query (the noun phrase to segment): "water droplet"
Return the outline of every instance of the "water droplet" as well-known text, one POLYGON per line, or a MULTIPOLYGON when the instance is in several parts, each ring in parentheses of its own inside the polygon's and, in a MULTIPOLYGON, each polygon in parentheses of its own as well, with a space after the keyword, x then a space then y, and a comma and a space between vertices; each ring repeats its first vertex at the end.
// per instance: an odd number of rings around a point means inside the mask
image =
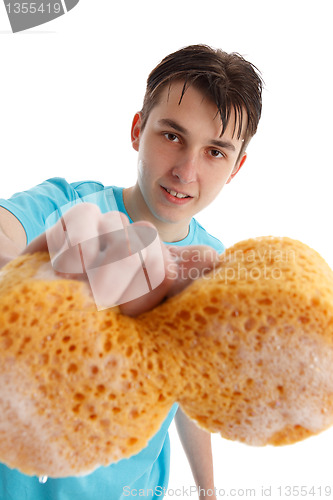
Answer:
POLYGON ((39 476, 39 483, 44 484, 47 482, 48 476, 46 475, 41 475, 43 476, 39 476))

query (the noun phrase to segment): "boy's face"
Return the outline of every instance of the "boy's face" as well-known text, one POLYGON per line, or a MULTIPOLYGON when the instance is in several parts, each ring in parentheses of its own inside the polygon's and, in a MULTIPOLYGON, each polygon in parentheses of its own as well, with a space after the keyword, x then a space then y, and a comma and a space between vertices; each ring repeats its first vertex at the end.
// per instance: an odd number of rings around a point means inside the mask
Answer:
POLYGON ((234 176, 246 159, 246 153, 239 158, 239 154, 243 143, 242 138, 237 140, 237 133, 233 137, 234 117, 231 118, 224 134, 220 137, 222 123, 215 103, 209 100, 198 90, 192 86, 187 89, 180 105, 178 104, 183 86, 183 82, 174 82, 162 91, 158 104, 152 110, 142 131, 140 114, 135 115, 132 127, 132 145, 138 153, 138 183, 143 201, 157 223, 169 223, 188 228, 188 224, 193 215, 202 210, 212 202, 227 182, 234 176))

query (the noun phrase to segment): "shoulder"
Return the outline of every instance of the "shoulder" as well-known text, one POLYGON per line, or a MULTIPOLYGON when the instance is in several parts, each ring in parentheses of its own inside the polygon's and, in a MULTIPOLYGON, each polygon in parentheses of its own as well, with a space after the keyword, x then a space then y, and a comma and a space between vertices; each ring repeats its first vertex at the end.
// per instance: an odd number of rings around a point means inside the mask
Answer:
POLYGON ((114 210, 116 206, 115 197, 117 187, 106 188, 101 182, 97 181, 88 180, 76 182, 69 182, 65 179, 61 177, 53 177, 29 189, 13 194, 8 200, 0 199, 0 206, 12 215, 16 217, 25 230, 28 243, 46 229, 46 222, 51 214, 56 213, 60 210, 63 211, 80 202, 89 202, 96 203, 102 211, 114 210))
POLYGON ((102 212, 106 212, 112 210, 117 210, 117 199, 121 197, 122 189, 116 186, 105 186, 102 182, 93 180, 87 180, 72 182, 68 182, 65 178, 55 177, 47 180, 34 188, 34 194, 38 195, 46 200, 50 198, 55 200, 56 207, 66 210, 70 208, 74 205, 83 202, 97 204, 102 212))

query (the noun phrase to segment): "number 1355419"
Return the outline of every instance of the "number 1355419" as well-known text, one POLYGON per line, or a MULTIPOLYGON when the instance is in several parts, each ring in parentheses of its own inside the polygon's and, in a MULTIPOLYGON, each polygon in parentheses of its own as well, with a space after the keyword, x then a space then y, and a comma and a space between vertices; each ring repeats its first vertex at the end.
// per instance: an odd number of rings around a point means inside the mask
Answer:
POLYGON ((33 2, 24 2, 20 3, 16 2, 17 3, 10 3, 6 4, 6 8, 9 14, 13 13, 16 14, 45 14, 50 13, 58 14, 61 12, 62 8, 60 3, 33 2))

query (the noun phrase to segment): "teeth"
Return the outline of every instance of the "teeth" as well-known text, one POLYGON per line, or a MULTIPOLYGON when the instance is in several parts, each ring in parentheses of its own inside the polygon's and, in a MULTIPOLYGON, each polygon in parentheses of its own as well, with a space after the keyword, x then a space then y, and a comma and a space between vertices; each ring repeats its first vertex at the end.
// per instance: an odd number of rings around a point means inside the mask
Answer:
POLYGON ((179 198, 184 198, 188 197, 188 195, 182 194, 166 188, 166 191, 173 196, 179 198))

